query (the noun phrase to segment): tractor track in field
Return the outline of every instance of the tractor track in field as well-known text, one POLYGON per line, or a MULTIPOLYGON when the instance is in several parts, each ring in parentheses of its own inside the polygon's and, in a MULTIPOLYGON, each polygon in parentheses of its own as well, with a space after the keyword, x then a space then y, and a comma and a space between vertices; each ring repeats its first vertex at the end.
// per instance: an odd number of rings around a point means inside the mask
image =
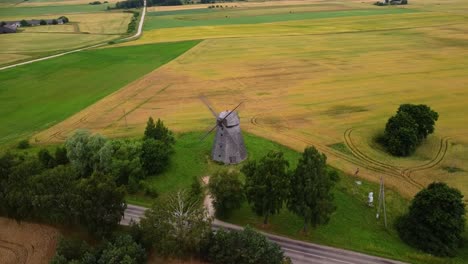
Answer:
MULTIPOLYGON (((450 137, 445 137, 441 139, 437 153, 431 160, 423 164, 406 168, 399 167, 376 160, 361 151, 352 140, 351 135, 354 129, 349 127, 344 133, 344 140, 346 145, 353 155, 354 156, 350 156, 328 147, 297 136, 286 134, 286 130, 276 131, 276 133, 281 134, 289 138, 297 140, 316 147, 321 151, 331 154, 339 158, 364 168, 386 175, 399 178, 407 182, 418 189, 425 187, 422 184, 416 181, 411 177, 414 172, 421 171, 433 168, 439 165, 443 160, 448 150, 450 137)), ((250 120, 250 122, 253 126, 267 129, 269 125, 263 125, 258 122, 260 115, 255 115, 250 120)))
MULTIPOLYGON (((330 147, 316 143, 298 136, 291 135, 287 134, 282 131, 278 131, 275 133, 281 134, 289 138, 297 140, 305 143, 309 145, 313 145, 322 152, 325 152, 346 161, 364 168, 393 177, 397 177, 406 180, 404 176, 399 173, 389 171, 383 168, 367 162, 366 161, 353 156, 350 156, 343 153, 330 148, 330 147)), ((259 115, 255 115, 257 116, 252 117, 250 121, 251 124, 257 127, 263 128, 268 127, 258 123, 258 119, 259 115)))
POLYGON ((393 174, 399 174, 405 178, 408 182, 422 189, 424 186, 418 182, 414 180, 411 176, 414 172, 421 171, 433 168, 440 164, 443 160, 448 150, 449 143, 450 137, 443 137, 440 141, 439 147, 436 155, 426 163, 419 165, 402 169, 402 171, 399 167, 377 161, 362 152, 353 142, 351 138, 351 134, 354 129, 349 127, 344 133, 344 139, 347 146, 350 150, 357 158, 383 168, 386 170, 390 170, 393 174))
POLYGON ((440 164, 443 160, 448 150, 450 139, 450 137, 445 137, 440 140, 440 145, 437 153, 435 157, 428 161, 427 163, 412 167, 405 169, 402 173, 408 175, 406 176, 411 177, 411 174, 418 171, 421 171, 433 168, 440 164))
POLYGON ((375 167, 380 168, 385 171, 387 171, 394 176, 401 178, 407 181, 414 186, 419 188, 423 188, 423 185, 415 181, 410 177, 402 172, 402 169, 396 166, 392 165, 382 162, 376 160, 362 152, 354 143, 351 138, 351 134, 354 129, 350 128, 344 131, 344 139, 345 143, 348 148, 353 154, 357 158, 367 163, 371 164, 375 167))
POLYGON ((26 264, 29 256, 29 253, 26 247, 23 245, 0 239, 0 249, 3 249, 12 252, 16 259, 16 263, 21 264, 26 264))

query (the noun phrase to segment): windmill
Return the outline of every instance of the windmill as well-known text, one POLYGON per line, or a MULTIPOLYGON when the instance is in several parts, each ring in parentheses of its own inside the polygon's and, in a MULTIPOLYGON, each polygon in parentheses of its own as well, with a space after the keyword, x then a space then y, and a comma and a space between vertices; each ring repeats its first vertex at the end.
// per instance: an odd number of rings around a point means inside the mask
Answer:
POLYGON ((235 111, 243 102, 239 103, 232 111, 227 110, 217 114, 213 109, 207 100, 207 99, 203 97, 199 97, 212 113, 216 120, 216 125, 204 135, 201 140, 203 140, 212 132, 216 129, 216 133, 212 150, 212 159, 225 164, 236 164, 241 162, 247 158, 247 152, 244 143, 240 127, 240 121, 238 115, 235 111))

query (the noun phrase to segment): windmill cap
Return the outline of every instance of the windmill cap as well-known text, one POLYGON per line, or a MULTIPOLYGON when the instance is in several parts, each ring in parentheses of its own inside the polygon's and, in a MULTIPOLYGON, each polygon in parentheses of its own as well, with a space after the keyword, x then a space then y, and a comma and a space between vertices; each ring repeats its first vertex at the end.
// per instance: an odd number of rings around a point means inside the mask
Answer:
POLYGON ((227 116, 227 117, 224 122, 227 127, 229 127, 239 125, 240 121, 238 116, 236 112, 232 112, 228 117, 227 115, 231 112, 229 111, 224 111, 220 113, 218 117, 218 120, 222 120, 223 119, 227 116))

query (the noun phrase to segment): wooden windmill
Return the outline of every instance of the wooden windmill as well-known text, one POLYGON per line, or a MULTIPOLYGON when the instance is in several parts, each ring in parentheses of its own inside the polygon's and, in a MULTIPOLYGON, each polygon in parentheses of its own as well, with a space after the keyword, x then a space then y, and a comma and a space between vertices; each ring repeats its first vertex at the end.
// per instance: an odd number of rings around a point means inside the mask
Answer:
POLYGON ((216 123, 213 128, 206 133, 203 137, 202 140, 204 139, 212 132, 216 129, 216 133, 212 150, 212 159, 225 164, 236 164, 241 162, 247 158, 247 153, 241 131, 240 126, 240 120, 238 115, 235 111, 242 103, 242 102, 231 111, 227 110, 217 114, 205 98, 201 96, 201 99, 212 113, 216 119, 216 123))

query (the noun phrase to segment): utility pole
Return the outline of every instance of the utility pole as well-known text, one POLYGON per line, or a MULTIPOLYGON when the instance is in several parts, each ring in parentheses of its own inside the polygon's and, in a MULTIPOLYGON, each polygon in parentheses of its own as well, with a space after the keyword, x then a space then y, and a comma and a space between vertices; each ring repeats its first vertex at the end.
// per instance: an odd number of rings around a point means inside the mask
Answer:
POLYGON ((379 198, 379 202, 378 211, 376 215, 376 218, 379 219, 380 213, 383 209, 385 229, 386 227, 387 229, 387 220, 385 202, 385 194, 383 177, 381 175, 380 179, 380 183, 379 198))

